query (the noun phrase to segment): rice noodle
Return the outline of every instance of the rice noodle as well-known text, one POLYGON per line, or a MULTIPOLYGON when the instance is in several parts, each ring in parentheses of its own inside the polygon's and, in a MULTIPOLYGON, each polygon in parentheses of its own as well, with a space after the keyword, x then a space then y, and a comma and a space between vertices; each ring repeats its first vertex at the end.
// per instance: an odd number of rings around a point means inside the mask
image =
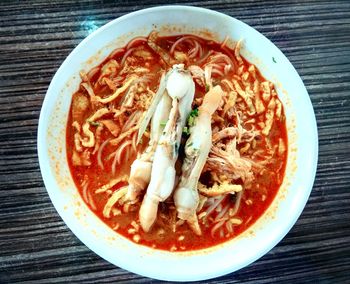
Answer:
POLYGON ((122 133, 128 130, 134 125, 136 124, 141 116, 141 111, 137 111, 133 113, 128 119, 125 123, 121 131, 121 133, 122 133))
POLYGON ((119 135, 119 137, 115 138, 111 140, 110 139, 110 144, 115 146, 117 145, 123 140, 130 135, 135 131, 139 129, 139 127, 137 126, 135 126, 131 128, 127 131, 119 135))
POLYGON ((223 216, 227 213, 230 206, 230 204, 227 204, 216 217, 214 221, 214 222, 218 222, 221 218, 222 219, 223 216))
POLYGON ((120 145, 118 149, 113 153, 115 153, 114 156, 113 162, 111 167, 112 171, 112 174, 115 175, 116 171, 116 166, 117 162, 119 165, 121 161, 121 155, 123 151, 125 148, 126 147, 132 143, 130 140, 128 140, 126 141, 120 145))
POLYGON ((213 51, 211 50, 207 52, 207 54, 202 57, 198 60, 196 62, 197 65, 199 65, 203 63, 209 56, 213 54, 213 51))
POLYGON ((215 68, 215 70, 213 67, 212 72, 213 76, 214 74, 219 76, 222 77, 224 76, 224 73, 219 70, 215 68))
POLYGON ((214 237, 215 232, 223 226, 225 222, 225 220, 223 220, 219 222, 214 225, 211 230, 211 236, 214 237))
POLYGON ((174 42, 170 49, 170 53, 173 54, 177 45, 181 42, 185 40, 187 40, 188 37, 181 37, 181 38, 174 42))
POLYGON ((206 220, 209 216, 217 207, 225 198, 228 195, 222 195, 224 196, 220 196, 209 208, 205 210, 207 213, 207 215, 202 219, 206 220))
POLYGON ((233 67, 234 65, 231 59, 225 54, 221 53, 217 53, 213 55, 210 59, 210 63, 212 63, 217 62, 215 63, 221 62, 226 64, 227 65, 231 65, 233 67))
POLYGON ((224 70, 225 75, 229 74, 228 73, 231 69, 231 65, 225 65, 224 70))
POLYGON ((233 209, 230 213, 231 217, 232 216, 236 215, 238 211, 240 206, 243 193, 243 191, 241 191, 237 193, 235 204, 233 209))
POLYGON ((126 151, 125 156, 125 161, 128 161, 130 156, 130 151, 126 151))
POLYGON ((127 50, 122 58, 121 62, 121 66, 123 66, 125 62, 127 57, 135 50, 135 48, 131 48, 127 50))
POLYGON ((88 202, 93 210, 96 211, 97 209, 96 205, 93 199, 91 192, 88 191, 87 195, 88 201, 88 202))
POLYGON ((134 44, 138 42, 147 42, 147 38, 145 37, 136 37, 127 44, 126 49, 128 50, 132 47, 133 47, 134 44))
POLYGON ((205 66, 211 66, 213 70, 214 69, 218 69, 216 70, 220 71, 224 70, 224 67, 221 65, 217 63, 211 63, 205 66))
POLYGON ((199 50, 199 44, 196 42, 195 46, 189 51, 189 58, 194 58, 197 54, 199 50))
POLYGON ((119 48, 115 50, 109 55, 109 58, 114 58, 116 55, 125 51, 124 48, 119 48))
POLYGON ((172 57, 169 54, 169 53, 159 46, 156 43, 158 37, 158 33, 154 31, 149 35, 147 42, 148 46, 156 53, 159 55, 164 62, 164 63, 168 65, 172 65, 174 61, 172 57))
MULTIPOLYGON (((123 155, 123 151, 125 150, 126 152, 127 146, 129 146, 131 143, 130 139, 129 141, 120 147, 120 150, 117 156, 118 164, 121 164, 122 159, 123 155)), ((128 157, 130 155, 125 155, 128 157)), ((128 154, 128 152, 126 153, 128 154)))
POLYGON ((88 182, 84 181, 82 184, 82 188, 83 198, 86 203, 89 204, 89 200, 87 194, 88 182))
POLYGON ((229 39, 229 38, 227 35, 221 44, 220 46, 222 49, 225 45, 226 47, 227 42, 229 39))
POLYGON ((86 75, 89 81, 93 78, 93 76, 97 74, 100 70, 100 67, 95 67, 91 69, 86 75))
POLYGON ((193 42, 197 42, 197 41, 196 37, 192 36, 186 36, 182 37, 173 43, 173 44, 170 49, 170 54, 173 54, 178 44, 185 41, 189 41, 193 43, 193 42))
POLYGON ((99 167, 100 167, 103 171, 104 167, 102 160, 102 152, 105 147, 109 142, 112 139, 110 138, 106 140, 101 144, 101 146, 99 148, 97 155, 97 159, 99 167))
POLYGON ((201 58, 203 54, 203 49, 201 45, 196 41, 196 43, 198 46, 198 54, 199 52, 198 56, 201 58))
POLYGON ((203 50, 201 44, 199 43, 197 38, 192 36, 186 36, 179 39, 175 42, 173 44, 170 49, 170 54, 174 54, 175 50, 179 44, 183 42, 187 42, 191 44, 193 47, 189 50, 188 55, 191 60, 197 56, 199 56, 201 59, 203 55, 203 50))
POLYGON ((194 41, 195 45, 195 47, 190 50, 189 53, 189 58, 195 58, 197 55, 197 53, 200 58, 201 58, 203 54, 203 50, 201 45, 196 41, 194 41))
POLYGON ((81 183, 82 188, 82 192, 83 198, 85 202, 86 203, 91 206, 91 208, 95 211, 97 208, 95 203, 90 192, 88 190, 88 186, 89 182, 85 180, 84 180, 82 184, 81 183))
POLYGON ((132 141, 132 146, 134 151, 137 152, 137 134, 135 131, 132 141))

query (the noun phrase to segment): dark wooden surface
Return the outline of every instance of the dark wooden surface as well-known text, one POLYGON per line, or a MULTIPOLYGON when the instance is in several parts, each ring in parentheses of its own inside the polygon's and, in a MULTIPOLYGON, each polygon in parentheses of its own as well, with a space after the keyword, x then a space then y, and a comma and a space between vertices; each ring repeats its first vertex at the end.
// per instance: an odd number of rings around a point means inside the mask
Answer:
MULTIPOLYGON (((58 67, 73 48, 94 29, 123 14, 143 8, 167 3, 152 1, 142 5, 136 0, 115 2, 99 1, 74 3, 75 1, 47 1, 1 1, 0 6, 0 283, 31 282, 38 283, 85 282, 150 282, 151 280, 128 272, 106 262, 83 245, 65 225, 51 204, 40 174, 36 148, 36 134, 40 108, 50 81, 58 67)), ((287 236, 269 253, 251 265, 235 273, 213 280, 213 283, 283 283, 350 283, 350 1, 256 1, 221 1, 176 2, 210 8, 228 14, 244 21, 268 37, 284 52, 300 74, 309 92, 317 118, 319 134, 319 161, 317 175, 310 199, 300 219, 287 236)))

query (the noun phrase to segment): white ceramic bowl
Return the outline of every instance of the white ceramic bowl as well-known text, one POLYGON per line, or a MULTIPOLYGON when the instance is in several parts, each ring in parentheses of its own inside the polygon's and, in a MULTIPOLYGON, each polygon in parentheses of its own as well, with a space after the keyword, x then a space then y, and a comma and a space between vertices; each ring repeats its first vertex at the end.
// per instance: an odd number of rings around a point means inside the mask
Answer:
POLYGON ((56 209, 67 225, 80 240, 96 253, 113 264, 138 274, 158 279, 183 281, 208 279, 235 271, 251 263, 269 251, 286 235, 301 213, 312 189, 317 163, 318 143, 316 123, 312 106, 307 92, 299 76, 291 64, 278 48, 257 31, 240 21, 220 13, 200 8, 180 6, 164 6, 138 11, 121 17, 105 25, 84 39, 72 52, 63 63, 53 78, 46 95, 40 115, 38 134, 38 152, 41 171, 47 190, 56 209), (80 80, 79 71, 88 70, 103 60, 113 49, 124 45, 135 36, 146 35, 155 28, 165 33, 193 33, 208 37, 208 32, 217 40, 222 40, 227 36, 234 40, 244 39, 243 55, 260 69, 265 77, 275 83, 278 94, 284 105, 287 121, 289 143, 288 148, 288 159, 285 179, 273 203, 262 217, 245 232, 236 238, 221 245, 207 249, 189 252, 167 252, 153 249, 133 243, 116 233, 106 225, 87 208, 75 187, 67 165, 65 134, 68 113, 72 95, 78 88, 80 80))

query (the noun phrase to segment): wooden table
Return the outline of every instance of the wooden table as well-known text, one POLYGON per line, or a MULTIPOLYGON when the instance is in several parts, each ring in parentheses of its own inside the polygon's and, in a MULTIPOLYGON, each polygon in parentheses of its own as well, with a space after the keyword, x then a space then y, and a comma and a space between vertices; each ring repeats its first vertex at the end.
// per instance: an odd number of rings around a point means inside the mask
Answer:
MULTIPOLYGON (((2 1, 0 7, 0 203, 0 283, 29 281, 34 283, 71 282, 150 282, 150 280, 113 266, 92 252, 76 238, 63 222, 52 205, 44 186, 39 168, 36 145, 37 128, 40 109, 50 81, 64 59, 78 43, 92 31, 113 19, 137 9, 164 4, 154 0, 145 6, 134 0, 111 3, 107 1, 95 1, 77 4, 71 0, 49 1, 2 1)), ((350 283, 350 1, 292 1, 291 5, 283 1, 219 1, 188 2, 183 0, 178 2, 210 8, 230 15, 244 21, 265 35, 281 49, 299 72, 309 92, 317 118, 319 135, 319 161, 317 175, 310 199, 301 217, 287 236, 273 249, 258 261, 239 271, 214 280, 213 283, 269 283, 273 282, 302 283, 350 283)))

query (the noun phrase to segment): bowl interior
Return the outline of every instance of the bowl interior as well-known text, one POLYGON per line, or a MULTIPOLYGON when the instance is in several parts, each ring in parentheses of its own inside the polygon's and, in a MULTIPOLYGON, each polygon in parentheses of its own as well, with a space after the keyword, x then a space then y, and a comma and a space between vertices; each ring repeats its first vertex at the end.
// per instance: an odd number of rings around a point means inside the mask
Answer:
POLYGON ((201 280, 223 275, 241 268, 247 265, 263 255, 279 242, 296 221, 305 205, 312 187, 317 163, 317 135, 315 118, 308 94, 299 76, 289 61, 276 46, 255 30, 242 22, 223 14, 200 8, 177 6, 165 6, 138 11, 114 20, 96 31, 79 44, 67 58, 56 73, 47 92, 40 116, 38 135, 38 148, 40 167, 46 188, 55 207, 67 225, 82 242, 99 255, 114 264, 135 273, 154 278, 166 280, 201 280), (135 36, 148 35, 154 28, 165 34, 191 33, 221 41, 227 36, 234 40, 244 39, 242 55, 258 67, 264 76, 275 84, 279 96, 284 106, 287 119, 288 137, 288 159, 285 179, 273 203, 263 216, 246 231, 236 238, 216 247, 198 251, 173 253, 152 249, 132 243, 109 228, 92 213, 82 200, 75 186, 69 171, 66 155, 65 136, 67 117, 72 96, 79 86, 80 80, 79 74, 81 70, 87 71, 98 64, 114 49, 122 46, 135 36), (304 133, 308 133, 308 139, 303 139, 304 133))

